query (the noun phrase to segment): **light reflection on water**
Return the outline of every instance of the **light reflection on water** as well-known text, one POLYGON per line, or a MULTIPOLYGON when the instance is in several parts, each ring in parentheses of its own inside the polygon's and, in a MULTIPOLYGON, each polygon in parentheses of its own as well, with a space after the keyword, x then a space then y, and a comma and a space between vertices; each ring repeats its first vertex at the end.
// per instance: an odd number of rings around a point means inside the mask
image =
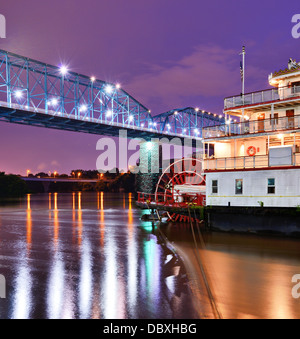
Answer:
MULTIPOLYGON (((224 318, 235 318, 300 319, 300 299, 292 298, 292 277, 300 272, 300 240, 276 237, 259 236, 243 234, 217 233, 204 234, 206 249, 200 251, 202 261, 204 265, 220 311, 224 318)), ((181 229, 172 228, 168 226, 164 230, 170 240, 188 255, 194 266, 197 266, 195 254, 195 247, 191 232, 183 233, 181 229)))
POLYGON ((79 193, 65 194, 54 193, 39 195, 28 195, 21 204, 0 207, 0 274, 5 275, 7 283, 7 299, 0 299, 0 318, 103 318, 107 319, 124 318, 192 318, 197 316, 192 306, 191 297, 182 283, 179 276, 169 277, 164 268, 166 260, 170 253, 158 243, 157 237, 153 234, 151 223, 140 221, 141 211, 134 208, 134 196, 131 194, 79 193), (175 289, 183 293, 172 293, 168 287, 170 278, 174 280, 175 289))

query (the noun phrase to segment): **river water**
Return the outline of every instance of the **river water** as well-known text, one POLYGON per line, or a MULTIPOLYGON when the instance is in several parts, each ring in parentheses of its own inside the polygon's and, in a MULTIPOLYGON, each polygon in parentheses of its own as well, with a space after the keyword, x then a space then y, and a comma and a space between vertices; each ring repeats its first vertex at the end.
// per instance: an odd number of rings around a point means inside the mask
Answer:
POLYGON ((199 254, 219 311, 223 318, 300 318, 300 299, 292 298, 292 276, 300 273, 300 241, 298 240, 215 233, 204 235, 205 247, 195 246, 191 231, 183 227, 165 226, 161 229, 182 256, 184 264, 165 244, 159 232, 154 230, 150 222, 143 222, 140 218, 143 212, 135 208, 133 194, 83 193, 29 195, 18 203, 0 206, 0 274, 6 278, 6 299, 0 299, 0 318, 89 318, 112 319, 145 318, 149 319, 196 318, 209 316, 201 305, 203 301, 194 285, 199 276, 199 254))
POLYGON ((246 234, 216 233, 202 234, 202 242, 196 226, 194 229, 195 239, 191 231, 185 230, 181 227, 172 227, 168 225, 163 230, 169 240, 173 242, 176 247, 185 258, 190 267, 190 274, 199 272, 199 265, 202 265, 219 312, 222 318, 229 319, 257 318, 262 319, 300 319, 300 299, 295 299, 292 293, 293 289, 300 294, 300 288, 296 289, 296 283, 291 281, 294 275, 300 274, 300 239, 260 236, 246 234))
POLYGON ((177 259, 160 241, 152 232, 152 223, 140 221, 141 211, 135 208, 132 194, 84 193, 60 194, 29 195, 17 204, 0 207, 0 274, 6 278, 6 299, 0 299, 0 318, 93 318, 108 319, 143 318, 193 318, 197 317, 193 307, 184 271, 177 259))

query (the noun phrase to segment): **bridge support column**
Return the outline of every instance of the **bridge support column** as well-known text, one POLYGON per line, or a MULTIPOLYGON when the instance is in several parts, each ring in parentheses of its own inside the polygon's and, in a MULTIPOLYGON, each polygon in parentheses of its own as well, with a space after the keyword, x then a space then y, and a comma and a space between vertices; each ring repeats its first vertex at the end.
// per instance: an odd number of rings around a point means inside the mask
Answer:
POLYGON ((51 182, 49 181, 44 181, 42 182, 44 190, 45 193, 49 193, 49 190, 51 182))
POLYGON ((160 176, 162 167, 162 147, 160 144, 158 138, 150 142, 144 141, 140 143, 140 166, 139 164, 140 171, 137 175, 136 180, 136 188, 138 192, 150 193, 150 194, 155 192, 156 185, 160 176))

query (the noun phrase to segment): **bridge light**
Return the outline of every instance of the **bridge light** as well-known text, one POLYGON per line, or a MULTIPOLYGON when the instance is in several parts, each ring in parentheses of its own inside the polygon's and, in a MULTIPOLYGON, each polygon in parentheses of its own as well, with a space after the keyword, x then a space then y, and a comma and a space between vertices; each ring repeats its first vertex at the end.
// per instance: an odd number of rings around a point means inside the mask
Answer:
POLYGON ((113 90, 113 86, 109 85, 108 84, 105 88, 105 92, 108 94, 112 94, 113 90))
POLYGON ((199 112, 199 108, 195 108, 195 111, 198 112, 199 112))
POLYGON ((19 90, 15 92, 15 96, 17 99, 21 99, 23 96, 23 94, 21 90, 19 90))
POLYGON ((58 100, 55 98, 53 98, 50 102, 51 105, 56 106, 58 105, 58 100))
POLYGON ((79 109, 80 112, 86 112, 87 110, 87 106, 86 105, 82 105, 79 109))
POLYGON ((118 82, 116 85, 116 89, 120 89, 121 87, 121 86, 118 82))
POLYGON ((63 65, 63 66, 60 67, 60 72, 64 77, 68 72, 68 68, 67 67, 63 65))
POLYGON ((177 115, 178 115, 178 111, 175 111, 174 114, 177 115))
POLYGON ((107 117, 111 117, 113 113, 111 110, 108 110, 106 113, 106 115, 107 117))
POLYGON ((95 82, 96 80, 97 79, 93 76, 93 78, 92 76, 90 80, 92 81, 90 82, 95 82))

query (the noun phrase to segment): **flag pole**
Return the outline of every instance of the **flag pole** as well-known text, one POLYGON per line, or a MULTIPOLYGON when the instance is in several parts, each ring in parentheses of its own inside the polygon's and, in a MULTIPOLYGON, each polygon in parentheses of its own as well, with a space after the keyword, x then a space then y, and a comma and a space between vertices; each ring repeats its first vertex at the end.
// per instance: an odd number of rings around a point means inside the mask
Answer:
MULTIPOLYGON (((242 55, 242 60, 240 68, 241 73, 242 87, 242 92, 241 94, 243 106, 245 103, 245 54, 246 54, 245 50, 245 46, 243 46, 242 51, 243 52, 239 54, 242 55)), ((244 109, 242 109, 242 121, 244 121, 244 109)))
POLYGON ((243 58, 243 76, 242 89, 242 93, 244 97, 245 91, 245 54, 246 54, 245 50, 245 46, 243 46, 242 54, 243 58))

